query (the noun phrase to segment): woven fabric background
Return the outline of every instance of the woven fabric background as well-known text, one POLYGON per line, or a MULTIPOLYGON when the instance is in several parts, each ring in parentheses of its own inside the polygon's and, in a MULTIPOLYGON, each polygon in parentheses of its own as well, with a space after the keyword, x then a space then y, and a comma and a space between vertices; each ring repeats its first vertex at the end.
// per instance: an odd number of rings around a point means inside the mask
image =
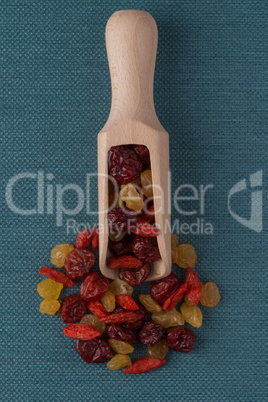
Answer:
MULTIPOLYGON (((267 183, 267 125, 268 5, 267 1, 199 0, 90 1, 82 0, 2 0, 0 5, 1 35, 0 45, 1 103, 1 245, 1 401, 100 401, 245 400, 254 401, 267 400, 267 338, 265 316, 267 304, 267 224, 259 234, 237 222, 228 211, 228 193, 236 183, 259 171, 263 172, 263 192, 267 183), (172 197, 180 184, 192 184, 200 192, 200 186, 213 185, 206 193, 204 215, 197 201, 181 204, 185 210, 196 210, 196 215, 185 216, 172 209, 172 222, 192 224, 198 220, 213 225, 213 234, 179 234, 180 242, 190 242, 195 246, 198 256, 197 271, 202 281, 213 280, 218 284, 222 297, 220 305, 215 309, 203 308, 204 322, 202 327, 194 330, 197 336, 196 346, 190 354, 169 353, 167 364, 159 370, 137 376, 127 376, 121 372, 109 372, 105 365, 86 365, 74 351, 73 341, 62 335, 63 324, 58 316, 42 316, 39 312, 40 299, 35 287, 41 279, 38 268, 50 264, 50 249, 59 243, 75 242, 76 234, 65 226, 68 219, 75 219, 76 223, 95 224, 95 217, 86 213, 85 206, 75 217, 64 214, 62 226, 56 226, 55 201, 53 213, 34 214, 30 216, 19 215, 10 209, 11 197, 4 198, 8 182, 17 174, 45 172, 45 194, 48 184, 65 186, 72 182, 85 191, 87 173, 96 173, 97 163, 96 136, 103 126, 109 114, 111 92, 104 34, 107 20, 115 10, 130 8, 149 10, 158 24, 159 42, 155 78, 155 105, 160 121, 170 134, 170 150, 172 181, 172 197)), ((37 180, 33 177, 15 182, 12 193, 14 204, 20 208, 35 208, 37 204, 37 180)), ((233 195, 232 210, 249 220, 251 193, 249 189, 233 195)), ((90 189, 90 207, 97 209, 97 186, 93 179, 90 189)), ((67 192, 64 201, 65 208, 73 208, 78 201, 73 192, 67 192)), ((140 346, 133 356, 141 356, 147 349, 140 346)), ((183 278, 186 272, 173 268, 183 278)), ((143 291, 148 292, 149 284, 144 284, 143 291)), ((71 293, 70 289, 63 292, 62 296, 71 293)))

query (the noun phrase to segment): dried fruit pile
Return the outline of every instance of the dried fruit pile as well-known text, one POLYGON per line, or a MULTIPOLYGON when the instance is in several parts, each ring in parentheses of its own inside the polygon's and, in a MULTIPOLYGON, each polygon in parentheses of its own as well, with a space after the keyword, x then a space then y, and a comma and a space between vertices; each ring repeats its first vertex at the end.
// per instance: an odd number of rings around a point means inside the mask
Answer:
POLYGON ((137 374, 157 369, 167 362, 165 358, 169 350, 186 353, 190 352, 195 344, 196 336, 190 328, 184 326, 185 321, 193 327, 200 327, 202 323, 202 312, 197 305, 199 301, 203 306, 214 307, 220 302, 220 293, 215 283, 211 282, 202 285, 193 269, 196 263, 197 256, 192 245, 178 244, 177 236, 172 235, 172 261, 183 268, 188 268, 185 280, 182 284, 174 272, 162 279, 150 283, 150 294, 139 295, 139 301, 132 299, 133 286, 137 286, 147 278, 147 274, 150 267, 148 263, 143 264, 138 269, 120 267, 120 278, 111 282, 96 270, 92 270, 95 260, 95 254, 89 247, 95 251, 98 246, 98 231, 95 227, 91 232, 86 230, 78 234, 75 247, 69 244, 60 244, 51 251, 51 262, 58 268, 64 268, 65 273, 57 269, 46 267, 40 268, 40 274, 49 277, 37 285, 37 290, 40 296, 44 298, 40 305, 41 313, 53 315, 58 311, 62 321, 68 325, 63 328, 64 335, 75 340, 75 350, 86 363, 102 363, 108 361, 107 368, 113 371, 122 368, 125 374, 137 374), (129 356, 134 350, 133 346, 137 340, 148 347, 147 355, 132 362, 129 356), (80 294, 73 293, 58 301, 63 286, 70 287, 76 286, 74 281, 82 279, 80 294), (181 301, 180 312, 176 308, 181 301))
POLYGON ((156 238, 159 232, 155 225, 152 176, 150 168, 150 160, 148 148, 142 145, 123 145, 112 147, 109 152, 109 173, 110 177, 109 186, 109 203, 110 210, 108 214, 109 238, 109 249, 112 255, 108 258, 107 265, 110 269, 120 269, 119 276, 122 280, 130 281, 134 286, 139 284, 149 276, 150 272, 150 263, 154 262, 160 259, 160 255, 156 238), (139 270, 134 272, 133 268, 139 270))

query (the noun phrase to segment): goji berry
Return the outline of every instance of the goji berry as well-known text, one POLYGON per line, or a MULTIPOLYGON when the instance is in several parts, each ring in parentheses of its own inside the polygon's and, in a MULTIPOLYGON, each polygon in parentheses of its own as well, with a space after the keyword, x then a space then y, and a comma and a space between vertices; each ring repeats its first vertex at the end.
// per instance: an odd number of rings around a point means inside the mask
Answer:
POLYGON ((88 302, 100 300, 102 296, 106 293, 109 287, 109 280, 105 277, 99 272, 95 271, 91 271, 82 283, 80 288, 80 292, 82 299, 86 300, 88 302))
POLYGON ((98 248, 99 244, 99 229, 97 228, 93 228, 90 234, 92 238, 91 243, 93 249, 95 252, 98 248))
POLYGON ((124 368, 123 371, 126 374, 137 374, 146 372, 154 370, 160 367, 167 362, 166 361, 165 359, 158 359, 152 358, 148 356, 146 356, 138 359, 134 361, 131 365, 124 368))
POLYGON ((134 322, 140 319, 141 318, 140 315, 133 312, 128 312, 124 313, 114 313, 100 320, 103 322, 107 324, 118 324, 130 322, 134 322))
POLYGON ((139 307, 133 299, 129 295, 125 295, 121 294, 122 295, 116 295, 116 302, 125 309, 128 310, 138 310, 139 308, 139 307))
POLYGON ((78 233, 75 245, 76 248, 85 248, 89 247, 91 243, 92 237, 88 229, 85 229, 85 230, 78 233))
POLYGON ((71 287, 75 286, 75 282, 74 282, 70 279, 62 272, 52 268, 48 267, 41 267, 39 271, 41 275, 44 275, 48 277, 54 281, 58 283, 62 283, 64 286, 71 287))
POLYGON ((137 217, 137 221, 136 226, 131 228, 131 232, 137 235, 144 237, 155 237, 159 234, 159 230, 157 228, 146 221, 139 217, 137 217))
POLYGON ((130 268, 140 268, 143 266, 143 262, 135 257, 133 256, 127 255, 123 255, 125 256, 117 256, 115 257, 113 256, 109 258, 108 257, 107 266, 111 269, 130 268))
POLYGON ((88 302, 87 305, 88 310, 90 310, 93 314, 97 315, 100 319, 103 318, 107 317, 109 314, 105 309, 102 304, 98 301, 91 301, 93 302, 88 302))
POLYGON ((187 283, 183 283, 178 290, 169 297, 164 303, 162 308, 166 311, 169 311, 177 305, 182 299, 184 295, 187 291, 188 287, 187 283))
POLYGON ((71 324, 66 327, 63 328, 63 334, 70 338, 83 340, 87 341, 95 338, 101 335, 101 333, 94 328, 94 327, 89 324, 81 323, 77 323, 75 324, 71 324))
POLYGON ((187 273, 185 282, 187 283, 188 287, 186 294, 186 298, 191 302, 195 304, 197 304, 200 300, 202 296, 202 285, 198 277, 192 268, 189 267, 187 270, 187 273))

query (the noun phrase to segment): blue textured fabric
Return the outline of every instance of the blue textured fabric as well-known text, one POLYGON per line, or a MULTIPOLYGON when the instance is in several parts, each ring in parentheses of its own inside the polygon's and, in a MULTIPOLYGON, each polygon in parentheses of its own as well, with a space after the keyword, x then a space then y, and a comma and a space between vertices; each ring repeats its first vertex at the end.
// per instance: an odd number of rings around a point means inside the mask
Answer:
MULTIPOLYGON (((267 184, 267 127, 268 3, 264 1, 202 0, 195 1, 147 0, 141 1, 31 0, 2 0, 0 7, 1 33, 0 47, 1 101, 1 246, 1 401, 134 400, 170 401, 175 400, 266 400, 267 338, 265 321, 267 270, 267 226, 255 226, 256 231, 238 222, 228 211, 228 195, 232 187, 245 178, 248 188, 233 195, 230 206, 233 213, 250 220, 251 191, 259 198, 256 213, 260 222, 260 173, 267 184), (60 185, 76 184, 85 194, 87 173, 95 173, 97 165, 96 136, 108 117, 110 105, 110 79, 105 47, 104 31, 107 20, 114 11, 128 8, 145 9, 152 14, 158 24, 159 42, 155 78, 155 105, 160 121, 170 134, 170 150, 173 197, 179 185, 189 184, 195 187, 182 190, 192 196, 202 186, 212 185, 205 193, 205 211, 198 201, 180 201, 180 208, 194 213, 188 216, 172 208, 172 223, 197 224, 191 227, 192 234, 184 234, 188 228, 180 226, 179 242, 190 242, 195 246, 198 256, 197 271, 202 281, 214 280, 221 290, 221 302, 216 309, 203 308, 204 322, 202 327, 194 330, 197 336, 196 348, 189 354, 169 353, 167 364, 159 370, 137 376, 127 376, 121 372, 109 372, 105 365, 86 365, 74 351, 73 342, 61 333, 62 323, 59 317, 42 316, 39 312, 40 299, 35 287, 41 279, 38 268, 50 264, 50 249, 59 243, 75 242, 76 234, 66 228, 67 219, 75 219, 77 223, 95 224, 94 217, 86 213, 85 207, 75 216, 63 215, 63 226, 56 226, 55 201, 50 215, 39 202, 39 213, 27 216, 16 213, 10 209, 12 199, 17 208, 37 208, 37 171, 44 172, 45 191, 60 185), (194 234, 199 224, 213 226, 213 234, 194 234), (14 176, 25 172, 33 174, 32 178, 18 180, 12 188, 10 181, 14 176), (250 190, 249 177, 259 171, 259 180, 251 179, 257 187, 250 190)), ((64 199, 65 208, 73 208, 77 203, 77 195, 69 190, 64 199)), ((90 189, 90 207, 97 209, 97 187, 93 179, 90 189)), ((146 348, 138 347, 133 356, 146 354, 146 348)), ((183 278, 186 272, 173 268, 183 278)), ((149 284, 143 284, 143 291, 148 292, 149 284)), ((61 296, 72 293, 68 288, 61 296)))

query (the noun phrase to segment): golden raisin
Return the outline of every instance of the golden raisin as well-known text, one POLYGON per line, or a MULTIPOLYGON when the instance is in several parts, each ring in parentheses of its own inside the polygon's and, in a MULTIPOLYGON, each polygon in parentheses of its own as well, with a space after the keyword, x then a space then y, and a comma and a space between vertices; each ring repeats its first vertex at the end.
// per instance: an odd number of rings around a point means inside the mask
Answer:
POLYGON ((145 171, 141 173, 140 177, 141 179, 142 193, 148 198, 153 197, 153 192, 152 177, 151 170, 145 170, 145 171))
POLYGON ((99 317, 93 314, 87 314, 83 316, 80 322, 81 323, 89 324, 93 326, 96 330, 100 332, 101 334, 105 332, 106 326, 99 318, 99 317))
POLYGON ((110 338, 108 341, 109 344, 116 353, 123 354, 128 354, 133 352, 134 350, 133 346, 126 342, 110 338))
POLYGON ((56 267, 61 268, 64 266, 65 259, 68 254, 74 249, 74 246, 70 244, 59 244, 59 245, 53 248, 51 252, 51 263, 56 266, 56 267))
POLYGON ((142 210, 143 206, 143 200, 140 196, 140 195, 134 186, 130 183, 121 186, 120 194, 120 199, 126 203, 126 207, 136 211, 136 212, 140 212, 142 210))
POLYGON ((109 235, 110 240, 117 242, 123 239, 124 235, 125 237, 126 232, 123 231, 119 232, 115 232, 110 230, 109 235))
POLYGON ((195 327, 199 328, 202 324, 202 318, 203 318, 201 310, 195 305, 194 306, 190 306, 185 303, 183 303, 180 308, 182 315, 186 322, 187 322, 194 327, 195 327))
POLYGON ((101 299, 101 302, 106 311, 110 313, 115 309, 116 303, 115 296, 112 292, 108 290, 101 299))
POLYGON ((115 295, 124 294, 131 296, 133 292, 133 287, 131 287, 128 283, 124 281, 119 279, 115 279, 110 285, 108 290, 111 292, 115 295))
POLYGON ((165 340, 162 340, 160 341, 154 345, 148 347, 148 356, 150 356, 152 358, 160 359, 164 359, 167 354, 169 350, 165 340))
POLYGON ((196 265, 197 257, 193 246, 189 244, 181 244, 175 248, 177 251, 176 264, 182 268, 186 268, 190 267, 192 268, 196 265))
POLYGON ((117 370, 127 366, 131 365, 131 360, 129 356, 124 354, 116 354, 107 364, 107 368, 110 370, 117 370))
POLYGON ((152 318, 152 320, 156 322, 165 328, 174 327, 181 325, 184 325, 184 319, 181 313, 177 311, 175 307, 172 310, 168 311, 164 311, 157 313, 153 313, 152 318))
POLYGON ((210 281, 203 285, 202 288, 202 296, 200 302, 203 306, 210 307, 216 307, 218 304, 220 300, 220 294, 219 290, 217 286, 214 282, 210 281))
POLYGON ((40 304, 40 311, 42 314, 46 314, 53 315, 60 309, 60 302, 57 300, 43 300, 40 304))
POLYGON ((51 279, 46 279, 37 284, 37 291, 42 298, 50 300, 54 300, 58 299, 59 296, 63 287, 63 284, 59 283, 56 282, 51 279))
POLYGON ((147 309, 147 311, 154 313, 160 312, 162 311, 162 307, 149 295, 140 295, 139 298, 140 303, 147 309))

